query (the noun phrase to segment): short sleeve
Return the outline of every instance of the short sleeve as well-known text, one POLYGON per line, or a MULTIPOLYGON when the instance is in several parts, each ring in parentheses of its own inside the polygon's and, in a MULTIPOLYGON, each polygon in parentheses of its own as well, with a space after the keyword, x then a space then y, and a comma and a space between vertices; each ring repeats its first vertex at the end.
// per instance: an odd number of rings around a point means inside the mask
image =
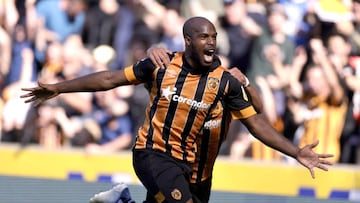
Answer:
POLYGON ((146 83, 153 80, 153 72, 155 69, 156 68, 149 58, 146 58, 142 60, 131 66, 125 67, 124 72, 125 72, 125 76, 130 83, 134 84, 146 83))
POLYGON ((241 119, 245 119, 250 117, 256 114, 255 108, 252 105, 242 85, 238 80, 231 76, 229 80, 229 86, 228 95, 226 98, 226 102, 231 114, 233 120, 237 119, 235 120, 241 119))

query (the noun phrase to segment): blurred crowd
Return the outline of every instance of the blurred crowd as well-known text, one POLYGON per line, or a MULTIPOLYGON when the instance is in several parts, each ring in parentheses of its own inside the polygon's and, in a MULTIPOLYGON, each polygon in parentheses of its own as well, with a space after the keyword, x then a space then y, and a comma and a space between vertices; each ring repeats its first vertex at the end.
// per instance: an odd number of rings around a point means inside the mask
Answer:
MULTIPOLYGON (((252 85, 256 87, 263 100, 263 112, 274 127, 297 145, 303 146, 319 139, 320 143, 315 150, 320 153, 333 153, 333 163, 360 164, 360 0, 135 0, 0 0, 0 96, 1 142, 14 142, 22 145, 37 144, 47 148, 82 147, 88 154, 107 153, 131 149, 138 129, 144 118, 144 112, 148 99, 148 93, 141 85, 120 87, 107 92, 63 94, 36 107, 20 98, 22 87, 33 87, 38 82, 50 83, 66 80, 96 71, 120 69, 146 57, 146 51, 151 46, 162 46, 174 51, 182 51, 184 47, 182 32, 183 21, 192 16, 204 16, 217 25, 218 37, 218 53, 225 67, 238 68, 247 75, 252 85)), ((219 153, 235 159, 250 158, 264 160, 281 160, 290 161, 287 157, 265 146, 251 136, 239 121, 233 121, 228 137, 219 153)))

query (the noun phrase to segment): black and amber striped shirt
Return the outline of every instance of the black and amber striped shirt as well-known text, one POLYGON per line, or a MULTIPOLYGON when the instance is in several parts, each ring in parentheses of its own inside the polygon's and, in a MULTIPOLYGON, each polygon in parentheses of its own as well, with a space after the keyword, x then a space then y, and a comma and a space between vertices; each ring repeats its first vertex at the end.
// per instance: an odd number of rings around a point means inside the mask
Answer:
POLYGON ((203 127, 213 103, 218 100, 224 101, 231 112, 232 117, 235 119, 245 118, 256 113, 250 102, 246 101, 243 97, 244 93, 239 82, 228 73, 225 68, 221 66, 219 59, 215 58, 212 66, 206 70, 199 70, 191 68, 183 59, 183 53, 179 52, 171 56, 171 64, 165 69, 157 68, 149 59, 145 59, 132 66, 125 67, 125 77, 133 84, 145 83, 148 88, 150 96, 150 100, 146 110, 146 117, 144 123, 139 129, 134 148, 137 149, 152 149, 163 152, 177 159, 186 161, 194 164, 197 147, 196 141, 203 127))
MULTIPOLYGON (((198 183, 206 180, 212 177, 212 173, 215 161, 218 155, 221 145, 226 138, 229 128, 230 123, 232 119, 240 119, 234 115, 232 118, 232 114, 236 115, 239 110, 235 109, 230 110, 227 106, 225 100, 219 100, 216 106, 211 110, 210 117, 207 118, 199 138, 196 143, 197 143, 198 150, 196 154, 195 162, 193 165, 193 170, 191 178, 191 183, 198 183)), ((244 88, 240 86, 244 95, 240 96, 246 101, 248 101, 248 97, 245 92, 244 88)), ((246 118, 252 116, 254 113, 250 113, 241 118, 246 118)))
POLYGON ((211 112, 211 116, 207 119, 205 123, 202 131, 196 143, 197 143, 198 150, 196 153, 195 163, 193 165, 193 169, 191 179, 191 183, 198 183, 204 181, 212 176, 213 167, 217 156, 219 152, 221 145, 226 138, 229 126, 231 120, 231 116, 229 111, 223 101, 219 101, 216 106, 211 112))

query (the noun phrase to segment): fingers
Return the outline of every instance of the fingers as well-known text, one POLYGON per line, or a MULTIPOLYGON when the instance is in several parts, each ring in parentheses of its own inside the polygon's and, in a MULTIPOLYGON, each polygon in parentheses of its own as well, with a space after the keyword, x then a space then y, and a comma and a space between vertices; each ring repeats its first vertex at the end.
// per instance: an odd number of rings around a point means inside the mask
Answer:
POLYGON ((239 73, 239 72, 236 67, 234 67, 228 70, 231 74, 234 74, 239 73))
POLYGON ((162 59, 165 66, 171 65, 170 64, 170 59, 168 55, 167 56, 167 53, 165 57, 162 58, 164 59, 162 59))
POLYGON ((235 67, 233 67, 228 70, 230 73, 234 73, 243 74, 241 70, 237 67, 233 66, 235 67))
POLYGON ((29 94, 23 94, 25 95, 20 95, 20 98, 24 98, 32 96, 29 94))
POLYGON ((319 158, 330 158, 335 156, 332 154, 318 154, 319 158))
POLYGON ((317 168, 321 169, 325 171, 328 171, 328 167, 325 166, 321 164, 318 164, 317 168))
POLYGON ((27 92, 37 90, 39 88, 21 88, 22 91, 29 91, 27 92))
POLYGON ((44 89, 46 85, 42 83, 39 82, 38 84, 40 85, 38 87, 26 88, 21 88, 22 91, 32 92, 44 89))
POLYGON ((161 67, 166 68, 169 64, 170 66, 170 59, 168 55, 169 51, 170 50, 162 49, 160 50, 158 51, 160 51, 159 56, 160 59, 159 59, 161 63, 161 67))
POLYGON ((235 68, 231 68, 229 71, 231 75, 237 78, 240 78, 245 76, 238 68, 234 67, 235 68))
POLYGON ((248 81, 247 77, 238 69, 238 68, 234 67, 229 70, 230 74, 234 77, 240 82, 243 84, 246 84, 248 81))
POLYGON ((315 179, 315 174, 313 168, 309 168, 309 170, 313 179, 315 179))
POLYGON ((158 67, 159 67, 163 68, 163 64, 161 58, 160 59, 159 55, 155 54, 150 54, 150 56, 149 56, 152 62, 158 67))
POLYGON ((36 97, 32 97, 32 98, 25 101, 25 103, 28 103, 33 102, 34 107, 36 107, 40 105, 44 100, 39 99, 36 97))
POLYGON ((34 96, 33 92, 30 93, 21 95, 20 94, 20 98, 25 98, 29 97, 34 96))
POLYGON ((235 73, 234 68, 227 70, 229 71, 231 75, 235 75, 236 71, 235 73))
POLYGON ((167 55, 163 55, 163 53, 156 53, 158 54, 152 53, 154 54, 150 54, 150 58, 154 64, 158 67, 163 68, 163 69, 166 68, 166 64, 165 62, 168 57, 167 55))
POLYGON ((32 97, 32 98, 25 100, 25 103, 29 103, 34 101, 38 99, 36 97, 32 97))
POLYGON ((316 167, 325 171, 328 171, 328 167, 326 167, 332 165, 332 162, 325 160, 319 160, 319 162, 316 166, 316 167))
POLYGON ((319 140, 316 140, 314 143, 310 144, 310 148, 314 148, 319 144, 319 140))
POLYGON ((314 172, 313 167, 316 167, 324 171, 328 171, 329 170, 327 166, 329 166, 333 164, 332 162, 325 160, 319 160, 319 162, 312 167, 309 168, 312 178, 315 178, 315 176, 314 172))
POLYGON ((157 67, 164 68, 170 64, 170 60, 168 54, 172 53, 171 51, 164 48, 159 48, 151 47, 147 52, 147 54, 151 60, 157 67))
POLYGON ((333 165, 333 163, 329 161, 325 160, 320 160, 320 163, 326 165, 333 165))

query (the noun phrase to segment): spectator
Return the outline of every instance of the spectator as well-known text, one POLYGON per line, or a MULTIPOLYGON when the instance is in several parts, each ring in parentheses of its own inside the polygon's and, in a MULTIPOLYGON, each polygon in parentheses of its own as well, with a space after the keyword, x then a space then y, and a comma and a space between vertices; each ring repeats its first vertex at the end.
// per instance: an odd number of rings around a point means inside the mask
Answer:
POLYGON ((351 49, 351 54, 356 55, 360 55, 360 0, 353 0, 352 3, 352 14, 353 18, 351 19, 347 19, 340 21, 336 23, 336 28, 338 32, 348 37, 349 38, 349 42, 351 45, 352 51, 351 49))
MULTIPOLYGON (((25 22, 21 22, 15 26, 13 36, 12 43, 11 60, 10 67, 9 71, 6 76, 5 85, 9 85, 19 80, 22 70, 22 59, 23 61, 22 51, 25 49, 30 49, 33 53, 33 42, 28 38, 26 26, 25 22)), ((31 80, 34 81, 37 79, 37 67, 34 60, 33 59, 31 67, 32 71, 31 80)))
POLYGON ((272 4, 268 9, 267 17, 268 27, 264 29, 261 36, 256 39, 251 54, 251 59, 249 73, 249 80, 255 83, 255 79, 257 76, 261 76, 265 77, 277 99, 278 106, 276 108, 278 115, 281 115, 282 110, 280 106, 283 105, 283 97, 281 89, 288 84, 288 75, 289 69, 293 61, 295 50, 294 44, 285 33, 283 25, 286 23, 286 14, 284 8, 279 4, 272 4))
POLYGON ((221 24, 223 28, 226 32, 227 37, 229 41, 229 52, 227 55, 230 61, 230 67, 238 67, 242 72, 246 73, 249 66, 250 56, 251 50, 253 43, 254 39, 262 34, 262 30, 266 23, 266 19, 264 15, 258 12, 250 12, 247 10, 247 6, 244 0, 223 0, 224 4, 224 15, 221 20, 221 24))
POLYGON ((129 45, 131 41, 133 33, 135 22, 135 16, 132 10, 128 8, 125 4, 121 4, 116 0, 100 0, 97 4, 86 11, 86 18, 84 28, 82 31, 82 38, 86 47, 91 50, 101 45, 105 45, 113 47, 116 51, 116 57, 114 61, 110 65, 110 69, 115 69, 126 65, 126 56, 129 50, 129 45))
POLYGON ((38 16, 43 20, 46 30, 45 38, 49 41, 57 41, 64 42, 67 38, 69 36, 73 34, 81 34, 84 25, 85 19, 85 15, 84 10, 86 7, 86 0, 40 0, 36 4, 36 8, 38 16))
POLYGON ((299 25, 299 28, 296 34, 295 41, 296 45, 301 46, 307 46, 309 42, 312 37, 316 37, 321 38, 323 34, 322 33, 322 23, 319 17, 315 11, 314 5, 310 2, 308 2, 302 19, 299 25))
POLYGON ((13 33, 14 31, 15 26, 18 22, 20 18, 20 15, 16 7, 16 1, 14 0, 1 0, 0 3, 0 15, 1 13, 0 22, 1 26, 9 33, 13 33))
MULTIPOLYGON (((92 95, 88 93, 82 93, 67 97, 58 97, 57 99, 47 103, 38 107, 37 112, 34 112, 36 119, 37 130, 35 136, 41 145, 51 148, 61 147, 65 145, 84 146, 89 140, 83 136, 89 134, 89 132, 84 133, 86 117, 92 111, 92 105, 91 101, 92 95)), ((70 35, 63 44, 55 41, 48 45, 47 56, 45 65, 41 73, 42 80, 50 82, 55 82, 85 74, 94 71, 92 68, 93 62, 92 56, 90 54, 84 47, 81 40, 80 35, 70 35)))
POLYGON ((141 0, 140 3, 144 7, 145 11, 143 18, 144 22, 151 28, 158 28, 158 32, 159 36, 158 43, 159 45, 171 50, 176 51, 180 51, 184 50, 184 46, 181 25, 183 24, 184 20, 183 16, 181 16, 179 11, 180 3, 176 1, 170 1, 166 3, 162 4, 156 1, 151 1, 141 0))
MULTIPOLYGON (((63 54, 64 52, 64 64, 60 80, 64 80, 76 77, 82 75, 87 74, 94 71, 93 68, 93 59, 90 52, 85 49, 81 40, 80 35, 71 35, 70 38, 69 36, 64 44, 63 54)), ((91 102, 91 94, 85 94, 76 94, 69 97, 59 97, 59 101, 62 106, 66 109, 68 115, 81 114, 85 114, 90 112, 92 107, 91 102)))
POLYGON ((346 113, 344 126, 341 137, 341 154, 340 163, 349 163, 353 164, 357 162, 357 149, 360 145, 360 127, 358 117, 360 113, 359 109, 360 105, 359 101, 360 95, 359 91, 360 79, 358 75, 360 70, 358 64, 359 56, 351 56, 352 49, 351 44, 348 38, 341 34, 335 32, 330 35, 327 41, 327 49, 329 54, 329 58, 337 73, 339 78, 340 78, 346 95, 348 99, 348 107, 346 113))
POLYGON ((303 80, 305 67, 308 63, 309 59, 307 51, 305 47, 300 46, 295 49, 295 56, 293 62, 291 66, 291 71, 289 74, 289 82, 288 86, 284 88, 286 96, 286 103, 285 110, 283 118, 284 126, 284 136, 296 143, 299 143, 295 139, 300 123, 293 117, 297 114, 294 115, 289 108, 293 102, 293 98, 300 98, 303 93, 303 80))
MULTIPOLYGON (((18 1, 10 0, 3 2, 5 4, 0 4, 5 9, 3 19, 4 17, 4 27, 0 27, 0 32, 2 36, 1 43, 4 49, 1 53, 1 57, 2 59, 0 73, 5 77, 5 85, 9 85, 14 82, 17 82, 20 78, 22 66, 22 49, 31 49, 33 52, 35 45, 35 37, 32 31, 32 22, 34 19, 30 12, 26 12, 31 9, 31 6, 34 0, 18 1)), ((33 61, 32 69, 32 74, 31 78, 34 82, 37 78, 37 67, 34 59, 33 61)))
MULTIPOLYGON (((259 76, 256 78, 256 82, 258 86, 262 96, 261 98, 263 105, 263 111, 265 115, 272 124, 275 129, 282 132, 284 127, 283 126, 282 119, 277 118, 276 107, 276 100, 271 87, 265 77, 259 76)), ((282 158, 280 153, 277 151, 272 149, 267 146, 263 145, 259 140, 253 140, 251 146, 252 158, 258 160, 279 160, 282 158)))
MULTIPOLYGON (((251 52, 250 67, 248 73, 249 79, 260 92, 265 101, 264 110, 269 121, 278 131, 283 132, 283 115, 284 117, 286 99, 284 90, 283 88, 287 86, 289 82, 289 75, 293 61, 295 51, 295 47, 293 42, 286 34, 283 27, 287 18, 284 7, 280 4, 275 3, 269 6, 267 12, 267 18, 268 26, 263 29, 261 35, 255 39, 251 52), (259 85, 258 83, 257 77, 263 77, 259 85)), ((253 155, 260 154, 262 153, 253 151, 253 155)), ((276 160, 279 156, 275 156, 276 160)), ((258 148, 262 150, 261 147, 258 148)))
MULTIPOLYGON (((215 14, 215 16, 221 16, 224 12, 223 8, 223 4, 222 0, 182 0, 180 6, 181 14, 185 19, 198 15, 202 16, 207 15, 206 13, 210 12, 215 14)), ((211 16, 206 16, 209 17, 211 16)))
POLYGON ((4 105, 2 109, 1 115, 2 130, 3 130, 1 139, 2 141, 15 142, 22 142, 23 137, 27 114, 29 110, 30 106, 21 102, 20 97, 19 99, 20 87, 26 84, 34 84, 34 80, 32 79, 33 71, 32 67, 34 59, 34 56, 32 50, 28 48, 26 48, 21 51, 21 63, 20 75, 18 80, 13 82, 5 87, 2 95, 4 99, 4 105))
POLYGON ((347 112, 346 120, 343 133, 341 137, 341 147, 342 149, 340 162, 343 163, 356 164, 360 164, 360 156, 359 152, 360 148, 359 117, 360 107, 360 97, 359 86, 360 82, 358 72, 359 74, 359 65, 354 65, 359 63, 358 58, 351 60, 355 63, 351 65, 351 74, 346 75, 345 79, 348 89, 349 104, 349 108, 347 112))
POLYGON ((160 44, 164 46, 168 49, 175 51, 183 51, 185 47, 185 45, 183 39, 182 31, 181 26, 184 22, 184 20, 177 10, 170 8, 172 9, 167 9, 164 14, 161 24, 163 32, 163 34, 160 40, 160 44))
POLYGON ((262 76, 266 77, 270 75, 275 75, 277 79, 276 83, 271 84, 272 88, 282 88, 287 82, 286 78, 287 74, 286 71, 292 63, 294 55, 295 49, 294 44, 288 37, 284 31, 284 25, 286 21, 286 14, 284 8, 281 4, 273 4, 268 7, 267 16, 268 28, 263 29, 262 35, 255 40, 251 55, 250 69, 249 69, 248 73, 250 81, 255 82, 255 76, 262 76))
POLYGON ((15 1, 5 1, 4 7, 8 9, 5 14, 6 23, 5 24, 6 29, 1 28, 3 38, 1 39, 4 50, 2 50, 2 57, 4 60, 1 67, 2 81, 2 102, 4 102, 4 106, 1 113, 2 115, 2 126, 3 133, 2 140, 7 141, 14 141, 19 142, 23 141, 25 131, 27 115, 29 109, 28 105, 19 104, 18 95, 19 94, 18 90, 21 85, 34 82, 37 78, 37 67, 35 63, 34 55, 33 51, 34 41, 33 37, 28 32, 28 23, 29 19, 25 16, 23 12, 21 14, 16 8, 15 1), (3 53, 6 49, 10 49, 8 53, 3 53), (20 107, 22 113, 18 113, 20 107), (13 11, 15 13, 9 13, 9 11, 13 11))
POLYGON ((305 71, 306 81, 302 94, 294 100, 290 101, 290 108, 298 123, 302 122, 301 129, 298 140, 300 147, 315 140, 319 140, 326 143, 319 145, 317 151, 320 152, 331 152, 335 155, 331 160, 335 163, 339 161, 340 155, 340 138, 344 124, 347 105, 347 100, 335 70, 326 55, 325 48, 320 39, 311 39, 310 44, 314 64, 310 65, 305 71))
POLYGON ((55 78, 62 72, 64 64, 64 50, 63 44, 57 41, 56 41, 49 43, 45 51, 45 60, 40 72, 39 73, 40 77, 41 77, 46 80, 56 80, 55 78))
POLYGON ((129 149, 132 144, 133 139, 132 130, 132 122, 128 113, 129 111, 129 106, 127 102, 119 97, 116 90, 112 90, 107 92, 99 92, 95 93, 94 101, 95 103, 93 112, 92 116, 101 129, 101 136, 98 142, 89 143, 85 147, 86 152, 92 154, 103 153, 116 152, 114 151, 129 149))
POLYGON ((0 67, 1 83, 3 83, 4 78, 8 73, 10 68, 11 58, 11 48, 12 50, 11 42, 11 38, 8 32, 0 26, 0 67))
MULTIPOLYGON (((311 1, 305 0, 279 0, 278 2, 284 6, 288 19, 285 26, 286 26, 286 30, 285 31, 288 36, 295 42, 297 46, 300 45, 305 45, 300 43, 302 42, 298 39, 299 30, 301 29, 301 28, 304 16, 308 10, 311 4, 311 7, 314 3, 314 1, 312 0, 311 1)), ((308 29, 307 32, 309 31, 308 29)))
MULTIPOLYGON (((163 16, 166 10, 166 7, 155 0, 141 0, 133 2, 132 1, 132 5, 138 17, 135 28, 134 33, 144 39, 151 44, 159 42, 161 33, 161 25, 160 23, 163 16)), ((146 50, 145 48, 144 53, 146 50)))
MULTIPOLYGON (((92 113, 94 106, 92 103, 92 95, 89 99, 90 99, 91 105, 90 104, 91 112, 85 111, 83 112, 81 111, 77 114, 70 116, 68 114, 63 107, 60 106, 53 109, 54 113, 54 119, 58 124, 65 139, 67 139, 69 145, 73 146, 84 147, 89 144, 98 142, 102 136, 101 128, 94 118, 92 113)), ((100 45, 93 50, 92 54, 93 60, 93 67, 94 71, 100 71, 108 69, 109 63, 114 59, 115 55, 114 51, 111 47, 104 45, 100 45)), ((74 53, 70 53, 71 55, 74 53)))

